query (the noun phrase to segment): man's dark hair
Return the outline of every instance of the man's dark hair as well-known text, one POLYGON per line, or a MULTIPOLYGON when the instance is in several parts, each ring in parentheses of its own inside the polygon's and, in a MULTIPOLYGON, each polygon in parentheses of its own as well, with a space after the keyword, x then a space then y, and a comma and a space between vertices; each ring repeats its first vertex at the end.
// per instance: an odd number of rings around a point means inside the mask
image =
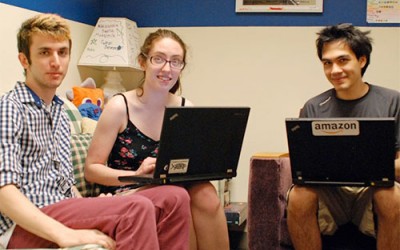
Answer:
POLYGON ((371 31, 366 31, 364 32, 356 28, 350 24, 338 24, 338 25, 326 27, 317 33, 318 37, 316 41, 317 50, 318 56, 321 61, 322 57, 322 51, 325 44, 334 41, 340 40, 344 42, 349 46, 356 56, 357 59, 360 59, 360 57, 365 56, 367 60, 365 65, 362 69, 361 73, 363 76, 370 62, 370 55, 372 51, 372 39, 368 35, 371 31))

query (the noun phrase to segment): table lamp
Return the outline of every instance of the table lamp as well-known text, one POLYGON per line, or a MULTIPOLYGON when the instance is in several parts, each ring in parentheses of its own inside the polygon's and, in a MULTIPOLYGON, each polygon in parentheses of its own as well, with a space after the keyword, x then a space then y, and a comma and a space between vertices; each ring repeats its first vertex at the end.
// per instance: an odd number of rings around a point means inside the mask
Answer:
POLYGON ((137 57, 140 50, 139 45, 139 36, 137 30, 137 26, 135 22, 125 18, 101 17, 98 21, 84 50, 78 63, 79 66, 87 66, 101 70, 106 71, 105 82, 101 86, 105 93, 112 95, 120 92, 124 92, 125 88, 122 84, 122 77, 119 71, 136 71, 141 69, 137 62, 137 57))

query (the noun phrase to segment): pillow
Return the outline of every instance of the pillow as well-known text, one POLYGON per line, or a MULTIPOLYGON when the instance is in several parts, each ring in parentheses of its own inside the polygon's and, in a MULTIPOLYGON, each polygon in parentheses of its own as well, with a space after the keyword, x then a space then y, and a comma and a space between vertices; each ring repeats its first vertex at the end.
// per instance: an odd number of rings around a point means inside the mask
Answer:
POLYGON ((74 170, 74 177, 76 182, 76 186, 80 193, 85 197, 98 196, 100 192, 99 188, 94 184, 86 181, 84 177, 84 172, 85 160, 87 155, 87 151, 89 147, 92 138, 92 134, 75 134, 71 136, 71 158, 74 170))
POLYGON ((84 117, 82 119, 82 133, 86 133, 93 134, 95 130, 97 123, 97 121, 90 118, 84 117))
POLYGON ((103 108, 104 100, 104 94, 102 89, 98 88, 88 88, 76 86, 72 88, 73 92, 73 98, 72 102, 74 103, 76 107, 78 107, 82 104, 87 103, 91 103, 103 108))
POLYGON ((68 250, 107 250, 107 249, 102 247, 101 245, 95 244, 85 244, 83 245, 76 246, 72 247, 62 248, 59 249, 68 250))
POLYGON ((64 103, 64 108, 70 120, 71 132, 71 134, 77 134, 81 133, 81 125, 82 117, 79 110, 78 109, 74 104, 65 98, 63 98, 61 97, 64 103))

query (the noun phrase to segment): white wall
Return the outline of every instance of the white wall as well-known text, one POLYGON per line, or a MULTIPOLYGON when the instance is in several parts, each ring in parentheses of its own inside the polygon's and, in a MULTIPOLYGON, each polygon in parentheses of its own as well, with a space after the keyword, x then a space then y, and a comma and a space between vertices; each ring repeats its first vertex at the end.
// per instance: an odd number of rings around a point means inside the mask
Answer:
MULTIPOLYGON (((235 106, 251 106, 251 113, 239 164, 238 177, 232 181, 231 201, 247 201, 249 162, 251 155, 257 152, 287 152, 284 122, 285 117, 296 117, 300 108, 306 100, 330 87, 323 74, 321 66, 316 55, 315 44, 316 32, 322 27, 194 27, 190 28, 171 28, 179 34, 189 47, 188 65, 183 72, 183 95, 198 105, 235 106)), ((369 28, 375 41, 371 64, 365 76, 365 81, 400 90, 400 28, 391 28, 369 28)), ((16 33, 22 21, 37 13, 3 4, 0 4, 0 30, 2 35, 0 50, 0 92, 6 91, 14 86, 16 80, 23 80, 22 68, 17 60, 16 33)), ((76 65, 93 28, 76 22, 71 22, 73 41, 72 59, 69 72, 58 94, 63 94, 74 85, 78 85, 81 81, 80 75, 84 75, 76 65)), ((153 28, 138 28, 142 41, 153 28)), ((101 74, 95 72, 93 76, 97 79, 101 79, 101 74)), ((132 78, 132 83, 138 80, 132 78)))

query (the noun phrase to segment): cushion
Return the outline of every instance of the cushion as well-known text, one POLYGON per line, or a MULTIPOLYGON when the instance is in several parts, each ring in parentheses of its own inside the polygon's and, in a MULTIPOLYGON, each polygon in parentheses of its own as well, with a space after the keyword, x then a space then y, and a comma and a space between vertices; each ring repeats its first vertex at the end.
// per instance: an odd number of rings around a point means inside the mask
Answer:
POLYGON ((95 184, 86 181, 84 177, 84 171, 85 161, 87 154, 88 149, 92 138, 92 134, 72 134, 71 137, 71 151, 72 163, 74 167, 74 175, 76 182, 76 186, 80 193, 85 197, 96 196, 100 193, 99 188, 97 188, 95 184))
POLYGON ((64 107, 68 116, 70 120, 71 130, 71 134, 78 134, 82 132, 81 129, 81 125, 82 117, 77 107, 71 102, 65 98, 60 98, 62 99, 64 103, 64 107))
POLYGON ((84 117, 82 119, 82 133, 86 133, 93 134, 95 130, 97 123, 97 121, 90 118, 84 117))
POLYGON ((73 247, 62 248, 62 250, 107 250, 100 245, 96 244, 84 244, 86 245, 81 245, 73 247))
POLYGON ((74 103, 76 107, 78 107, 82 104, 87 103, 91 103, 103 108, 104 100, 104 94, 102 89, 98 88, 88 88, 76 86, 72 88, 73 92, 73 98, 72 102, 74 103))

